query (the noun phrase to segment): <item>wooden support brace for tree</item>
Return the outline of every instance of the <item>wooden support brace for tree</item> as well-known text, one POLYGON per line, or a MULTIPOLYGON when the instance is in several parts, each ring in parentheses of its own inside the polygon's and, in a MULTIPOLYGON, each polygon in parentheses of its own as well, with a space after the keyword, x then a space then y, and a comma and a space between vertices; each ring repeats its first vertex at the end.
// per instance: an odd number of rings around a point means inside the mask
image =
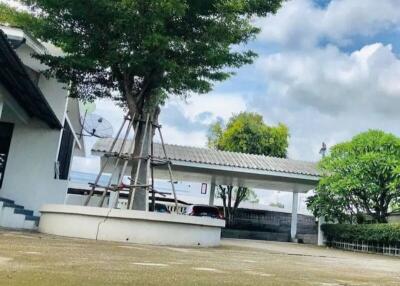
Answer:
MULTIPOLYGON (((160 129, 161 125, 155 124, 150 121, 150 115, 148 115, 146 121, 142 120, 136 120, 136 125, 134 129, 134 137, 131 145, 128 151, 124 152, 125 147, 130 130, 132 128, 133 122, 130 117, 125 116, 124 121, 119 130, 108 152, 104 154, 105 162, 101 167, 100 171, 94 183, 89 183, 91 189, 85 203, 87 206, 97 187, 103 189, 101 198, 98 205, 102 206, 107 193, 109 192, 115 192, 126 191, 130 193, 130 201, 128 201, 128 208, 132 210, 135 190, 139 188, 148 190, 153 196, 153 200, 155 199, 154 195, 159 194, 164 196, 172 193, 161 192, 154 189, 153 167, 158 166, 167 165, 171 185, 175 203, 176 213, 178 209, 178 203, 172 173, 172 163, 168 158, 162 134, 160 129), (148 142, 151 146, 151 155, 143 155, 144 141, 142 142, 141 149, 138 156, 133 156, 135 144, 135 137, 137 133, 139 122, 146 122, 145 129, 145 134, 149 134, 148 142), (152 172, 151 177, 152 180, 151 184, 138 184, 138 173, 140 165, 147 161, 147 163, 152 172), (136 179, 128 178, 133 184, 128 185, 122 184, 123 177, 129 161, 138 160, 138 167, 135 178, 136 179), (157 128, 159 134, 164 155, 164 158, 154 158, 153 149, 152 129, 153 127, 157 128), (109 162, 109 158, 117 158, 110 178, 107 185, 103 185, 99 184, 99 180, 106 167, 109 162), (118 138, 122 131, 127 121, 129 123, 126 132, 118 152, 114 151, 118 138), (112 180, 115 175, 121 160, 123 160, 124 164, 119 176, 117 184, 111 184, 112 180), (151 132, 147 132, 149 127, 151 132)), ((115 208, 118 198, 115 203, 115 208)))
MULTIPOLYGON (((136 122, 136 125, 134 129, 134 134, 130 148, 128 154, 133 154, 135 147, 135 140, 139 124, 139 122, 136 122)), ((121 174, 122 174, 119 178, 118 185, 121 185, 123 180, 123 176, 128 165, 129 161, 129 159, 126 159, 124 162, 123 169, 122 167, 121 174)), ((117 198, 116 198, 114 207, 118 206, 117 205, 119 194, 118 190, 117 192, 117 198)), ((131 189, 128 189, 128 192, 131 192, 131 189)))
POLYGON ((164 142, 162 134, 161 129, 160 127, 156 128, 158 129, 159 134, 163 151, 165 159, 165 160, 169 161, 167 165, 172 189, 175 203, 175 212, 178 213, 178 203, 175 188, 174 183, 171 166, 171 163, 168 158, 164 142))
MULTIPOLYGON (((134 183, 135 184, 137 184, 139 178, 139 174, 143 159, 139 159, 145 157, 144 155, 143 157, 143 152, 144 148, 145 140, 143 140, 141 146, 141 148, 139 152, 139 157, 135 176, 134 183)), ((133 204, 136 188, 133 188, 131 192, 131 194, 128 201, 128 209, 132 209, 133 208, 133 204)), ((145 128, 144 130, 144 134, 147 134, 148 132, 149 125, 150 119, 150 114, 148 114, 146 120, 145 128)))
MULTIPOLYGON (((114 164, 113 170, 107 185, 110 186, 112 182, 112 180, 116 173, 118 168, 119 162, 121 158, 120 157, 124 151, 125 145, 130 132, 133 124, 133 121, 129 121, 129 123, 122 143, 119 150, 117 159, 115 163, 114 164)), ((107 193, 107 189, 105 189, 98 204, 98 207, 102 207, 107 193)), ((121 176, 121 174, 118 175, 121 176)))
MULTIPOLYGON (((128 118, 126 115, 124 118, 123 124, 122 122, 120 129, 118 131, 116 136, 111 145, 109 149, 109 153, 111 153, 113 150, 115 146, 119 136, 121 133, 123 129, 123 128, 128 120, 128 118)), ((94 185, 97 185, 101 177, 101 176, 109 162, 109 157, 106 157, 106 159, 104 163, 101 167, 99 172, 95 180, 95 181, 94 185)), ((95 186, 94 186, 93 186, 90 191, 84 203, 84 206, 87 206, 89 204, 90 200, 93 195, 95 190, 95 186)))

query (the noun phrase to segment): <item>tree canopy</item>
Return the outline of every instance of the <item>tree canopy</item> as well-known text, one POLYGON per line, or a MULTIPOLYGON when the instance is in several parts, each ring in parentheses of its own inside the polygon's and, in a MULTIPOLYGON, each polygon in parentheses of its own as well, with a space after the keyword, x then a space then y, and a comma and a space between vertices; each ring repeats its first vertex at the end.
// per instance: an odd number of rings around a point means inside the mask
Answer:
POLYGON ((259 114, 247 112, 243 112, 231 117, 225 127, 223 122, 219 121, 213 124, 210 128, 208 138, 208 143, 209 147, 220 150, 253 154, 264 155, 278 157, 286 157, 287 153, 289 134, 287 126, 281 123, 276 126, 269 126, 263 122, 263 117, 259 114))
POLYGON ((309 199, 308 206, 317 217, 325 217, 328 221, 353 222, 365 214, 369 214, 376 222, 386 222, 390 206, 399 202, 400 198, 400 139, 392 134, 377 130, 371 130, 355 136, 351 141, 338 144, 331 148, 330 154, 320 162, 320 168, 323 174, 314 196, 309 199))
POLYGON ((20 0, 30 9, 31 13, 15 11, 4 5, 0 7, 2 14, 1 21, 20 26, 41 40, 53 43, 66 53, 63 57, 47 55, 40 56, 41 60, 49 66, 51 72, 64 82, 71 83, 71 95, 86 100, 98 98, 110 97, 128 107, 132 114, 136 112, 140 113, 147 107, 157 106, 170 94, 186 96, 191 92, 202 93, 209 92, 214 82, 227 79, 232 73, 232 69, 252 62, 256 55, 253 51, 243 48, 232 48, 245 44, 261 30, 253 25, 252 17, 261 16, 276 12, 283 0, 151 0, 98 0, 94 1, 68 0, 20 0))
MULTIPOLYGON (((19 0, 29 8, 28 12, 19 12, 0 5, 4 13, 0 20, 20 26, 42 41, 49 42, 61 48, 64 52, 64 56, 38 55, 39 59, 49 67, 48 74, 55 76, 61 81, 69 84, 70 96, 79 98, 85 101, 91 101, 97 98, 110 98, 127 108, 132 119, 138 123, 135 132, 132 177, 136 180, 134 185, 146 185, 146 175, 148 171, 146 164, 139 164, 140 159, 151 153, 147 143, 148 138, 152 138, 151 128, 147 128, 149 121, 156 124, 160 106, 169 95, 176 95, 185 97, 193 93, 205 93, 210 91, 215 82, 226 80, 233 74, 233 70, 253 61, 256 55, 253 51, 246 49, 244 45, 254 38, 260 30, 251 19, 257 16, 264 16, 277 11, 283 0, 111 0, 19 0)), ((143 187, 140 192, 129 192, 135 196, 134 209, 146 208, 147 195, 143 187)))

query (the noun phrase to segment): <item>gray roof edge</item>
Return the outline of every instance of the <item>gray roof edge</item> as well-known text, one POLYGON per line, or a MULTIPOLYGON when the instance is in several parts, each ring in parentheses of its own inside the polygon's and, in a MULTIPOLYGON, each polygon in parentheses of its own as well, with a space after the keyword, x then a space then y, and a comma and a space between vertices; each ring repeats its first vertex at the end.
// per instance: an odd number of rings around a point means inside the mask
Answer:
MULTIPOLYGON (((227 151, 223 150, 219 150, 211 148, 202 147, 185 145, 173 144, 169 143, 165 143, 165 145, 172 146, 187 148, 205 150, 210 151, 214 151, 219 153, 234 154, 248 155, 254 157, 254 156, 258 157, 267 158, 275 160, 282 160, 284 161, 289 160, 293 162, 303 163, 310 164, 315 164, 318 162, 307 161, 294 159, 288 158, 277 157, 259 154, 254 154, 242 152, 227 151)), ((158 142, 154 144, 162 144, 158 142)))
POLYGON ((192 166, 196 164, 201 165, 208 165, 203 167, 205 168, 218 170, 222 170, 231 171, 228 169, 247 170, 252 174, 266 175, 276 177, 280 177, 282 176, 290 178, 311 181, 315 181, 315 182, 319 181, 320 177, 319 175, 309 173, 293 172, 278 171, 262 169, 252 168, 248 168, 233 166, 224 165, 216 164, 210 164, 195 162, 179 160, 171 160, 173 165, 179 165, 184 164, 188 166, 192 166), (182 162, 180 163, 177 162, 182 162))
MULTIPOLYGON (((317 167, 317 162, 312 162, 282 158, 271 157, 271 156, 256 155, 245 153, 222 151, 217 150, 198 147, 178 145, 176 144, 165 144, 166 146, 185 149, 193 151, 194 150, 199 151, 216 153, 220 153, 232 156, 245 154, 247 156, 251 159, 251 157, 267 159, 277 162, 293 164, 292 168, 285 169, 284 167, 278 166, 274 168, 260 168, 256 166, 237 166, 228 162, 203 162, 197 158, 189 159, 183 157, 181 158, 171 158, 171 160, 185 162, 218 166, 233 167, 241 169, 257 170, 261 170, 268 171, 285 174, 295 174, 309 176, 317 178, 321 175, 319 174, 317 167), (301 166, 296 166, 298 164, 301 166)), ((106 140, 113 140, 110 138, 106 139, 99 139, 92 148, 92 153, 97 155, 101 155, 101 153, 107 152, 106 146, 100 144, 106 140)))

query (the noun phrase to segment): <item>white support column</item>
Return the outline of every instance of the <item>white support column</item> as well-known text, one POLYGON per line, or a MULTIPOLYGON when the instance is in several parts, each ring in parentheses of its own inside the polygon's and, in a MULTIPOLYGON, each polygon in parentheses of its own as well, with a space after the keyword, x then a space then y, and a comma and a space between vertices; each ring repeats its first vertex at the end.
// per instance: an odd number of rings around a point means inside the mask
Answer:
POLYGON ((319 217, 318 222, 318 246, 324 246, 325 244, 325 237, 323 232, 321 228, 321 225, 325 223, 324 217, 319 217))
POLYGON ((297 231, 298 213, 298 205, 299 199, 298 192, 294 191, 293 194, 292 207, 291 226, 291 240, 294 241, 296 240, 297 231))
POLYGON ((209 203, 209 206, 214 206, 215 190, 216 186, 215 183, 215 178, 212 178, 210 185, 209 203))

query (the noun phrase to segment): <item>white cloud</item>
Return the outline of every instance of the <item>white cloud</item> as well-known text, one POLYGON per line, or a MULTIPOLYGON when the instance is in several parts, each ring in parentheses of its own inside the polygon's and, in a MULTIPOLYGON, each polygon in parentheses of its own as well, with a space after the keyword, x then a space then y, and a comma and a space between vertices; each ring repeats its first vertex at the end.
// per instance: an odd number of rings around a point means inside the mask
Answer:
POLYGON ((352 41, 352 37, 357 35, 368 36, 374 35, 381 31, 390 29, 400 24, 399 4, 398 0, 384 0, 380 1, 372 0, 334 0, 330 2, 326 8, 319 7, 311 0, 293 0, 285 3, 275 16, 259 19, 258 24, 262 29, 261 39, 295 49, 314 47, 321 40, 326 40, 337 44, 341 46, 345 45, 352 41))
POLYGON ((376 112, 386 116, 397 116, 400 102, 400 81, 395 80, 400 78, 400 61, 393 52, 390 45, 385 46, 380 43, 375 43, 364 47, 350 54, 344 53, 332 45, 325 48, 316 48, 311 51, 296 52, 288 51, 267 56, 260 61, 260 66, 270 84, 270 93, 290 101, 306 106, 315 108, 320 112, 335 115, 348 112, 365 114, 365 112, 376 112))
POLYGON ((400 14, 398 10, 399 1, 395 0, 376 1, 372 0, 333 0, 324 8, 316 6, 312 0, 295 0, 286 2, 284 6, 276 15, 259 21, 262 30, 261 41, 267 45, 278 44, 279 52, 272 54, 264 54, 257 62, 257 68, 269 87, 263 94, 253 97, 248 105, 263 113, 265 118, 273 122, 281 121, 288 124, 291 134, 289 153, 290 157, 308 160, 318 159, 322 140, 331 146, 341 141, 349 139, 357 133, 373 128, 380 129, 400 135, 400 119, 398 115, 398 106, 400 106, 400 58, 393 52, 392 45, 385 45, 374 40, 374 36, 387 32, 400 31, 400 14), (369 36, 370 43, 349 52, 342 49, 346 45, 356 43, 359 36, 369 36))
POLYGON ((206 146, 207 140, 206 133, 210 124, 219 118, 227 120, 234 114, 246 110, 246 104, 243 98, 234 94, 222 94, 211 92, 210 94, 204 95, 194 95, 185 102, 177 98, 171 98, 162 111, 160 118, 160 123, 162 124, 166 142, 181 145, 190 145, 203 147, 206 146))
MULTIPOLYGON (((182 111, 186 117, 192 120, 196 120, 200 114, 207 112, 212 114, 211 119, 214 120, 219 117, 225 120, 229 119, 232 115, 240 112, 246 110, 246 104, 244 99, 240 95, 236 94, 223 94, 212 92, 210 94, 204 95, 194 95, 188 99, 186 103, 182 101, 178 101, 174 100, 173 102, 178 104, 182 111)), ((210 120, 207 122, 211 124, 210 120)))
MULTIPOLYGON (((165 143, 190 146, 205 147, 207 142, 206 133, 203 131, 184 132, 184 131, 178 129, 174 126, 163 125, 162 132, 165 143)), ((154 140, 158 142, 160 141, 157 134, 154 140)))
POLYGON ((254 97, 248 105, 254 107, 272 122, 281 121, 289 125, 291 136, 289 151, 289 157, 310 160, 319 158, 318 151, 323 141, 330 146, 342 141, 347 140, 357 133, 374 128, 380 129, 400 134, 400 121, 398 110, 400 103, 400 60, 393 52, 391 45, 384 45, 380 43, 373 43, 349 54, 340 51, 337 47, 330 45, 326 47, 298 51, 286 50, 275 54, 267 55, 259 60, 257 67, 268 83, 268 89, 265 95, 254 97))

